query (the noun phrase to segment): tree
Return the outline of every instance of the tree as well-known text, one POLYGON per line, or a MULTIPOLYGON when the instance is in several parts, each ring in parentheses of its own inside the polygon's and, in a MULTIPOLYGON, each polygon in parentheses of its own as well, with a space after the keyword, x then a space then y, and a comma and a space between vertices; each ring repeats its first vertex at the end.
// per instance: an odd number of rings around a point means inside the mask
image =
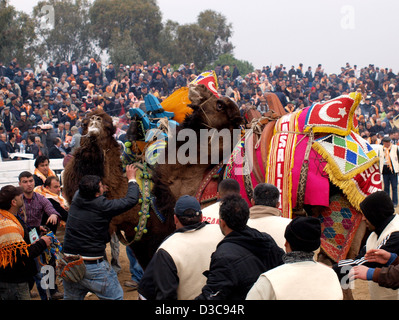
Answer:
POLYGON ((90 17, 92 25, 92 31, 100 46, 104 50, 116 52, 118 49, 114 47, 116 42, 112 39, 122 39, 122 37, 129 36, 131 41, 141 57, 149 57, 158 56, 159 48, 157 41, 162 30, 162 17, 158 6, 155 0, 121 0, 117 1, 111 0, 95 0, 90 10, 90 17))
POLYGON ((217 60, 212 64, 207 65, 207 70, 214 69, 218 65, 222 65, 220 66, 227 65, 231 67, 231 66, 236 65, 241 75, 245 75, 254 71, 254 67, 250 62, 236 59, 232 54, 225 54, 220 56, 219 56, 218 60, 217 60))
POLYGON ((129 31, 125 30, 124 34, 120 37, 115 37, 111 39, 109 53, 110 58, 114 65, 118 65, 123 64, 125 65, 130 64, 135 61, 141 61, 143 60, 135 47, 135 43, 134 43, 129 35, 129 31))
POLYGON ((221 14, 211 10, 207 10, 200 13, 196 23, 181 25, 172 21, 167 22, 161 34, 161 40, 163 51, 165 58, 173 64, 178 63, 187 63, 194 62, 199 69, 204 69, 206 65, 214 62, 221 54, 232 53, 233 46, 229 40, 232 34, 232 25, 227 23, 225 17, 221 14))
POLYGON ((13 6, 7 4, 7 0, 0 0, 0 57, 4 63, 10 62, 13 58, 17 58, 17 60, 22 66, 28 63, 33 63, 33 58, 32 56, 34 51, 31 49, 31 45, 35 38, 34 27, 33 20, 25 13, 17 11, 13 6))
POLYGON ((169 19, 165 24, 160 34, 158 43, 162 51, 163 56, 164 57, 158 60, 164 60, 173 65, 176 64, 181 64, 182 62, 181 53, 180 55, 181 48, 178 47, 177 41, 179 24, 169 19))
POLYGON ((199 69, 204 68, 207 62, 212 61, 214 56, 212 49, 212 44, 213 36, 210 32, 203 29, 196 24, 189 24, 180 26, 177 31, 177 38, 176 43, 178 48, 180 48, 180 61, 188 63, 194 62, 199 69))
POLYGON ((212 49, 213 57, 212 61, 216 60, 220 55, 225 54, 231 54, 234 48, 232 44, 229 40, 232 35, 232 24, 227 22, 226 18, 221 14, 211 10, 207 10, 200 13, 197 20, 198 24, 200 28, 209 32, 213 35, 212 49))
POLYGON ((79 59, 84 59, 97 53, 91 34, 89 15, 89 9, 91 5, 89 0, 49 0, 40 2, 33 8, 33 17, 36 22, 35 30, 38 36, 38 40, 35 46, 40 59, 45 59, 63 61, 70 61, 74 58, 79 59))

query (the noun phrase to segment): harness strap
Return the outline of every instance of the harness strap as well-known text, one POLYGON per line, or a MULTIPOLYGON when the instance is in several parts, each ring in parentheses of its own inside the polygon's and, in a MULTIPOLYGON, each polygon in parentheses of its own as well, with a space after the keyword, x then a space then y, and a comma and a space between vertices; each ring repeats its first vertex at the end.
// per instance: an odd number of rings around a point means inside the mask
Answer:
POLYGON ((297 202, 295 211, 296 215, 306 215, 306 212, 303 210, 304 206, 304 201, 307 181, 309 166, 309 158, 312 145, 314 141, 314 134, 312 129, 309 134, 309 138, 306 149, 303 163, 301 169, 298 187, 297 194, 297 202))
POLYGON ((223 166, 225 164, 222 162, 215 167, 206 175, 201 184, 196 194, 195 198, 201 203, 201 198, 203 194, 203 193, 210 182, 213 178, 215 174, 216 175, 223 166))

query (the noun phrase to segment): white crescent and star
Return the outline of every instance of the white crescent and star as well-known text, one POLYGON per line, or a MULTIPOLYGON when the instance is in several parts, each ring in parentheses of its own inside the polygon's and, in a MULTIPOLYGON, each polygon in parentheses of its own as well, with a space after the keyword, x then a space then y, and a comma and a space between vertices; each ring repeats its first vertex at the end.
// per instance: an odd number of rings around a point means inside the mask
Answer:
MULTIPOLYGON (((333 101, 326 104, 320 109, 319 114, 320 117, 323 121, 333 123, 337 122, 341 120, 340 118, 336 118, 330 117, 327 113, 328 108, 332 105, 337 104, 341 104, 342 106, 342 102, 340 101, 333 101)), ((339 110, 338 115, 340 115, 343 119, 347 114, 346 109, 344 108, 338 108, 339 110)))

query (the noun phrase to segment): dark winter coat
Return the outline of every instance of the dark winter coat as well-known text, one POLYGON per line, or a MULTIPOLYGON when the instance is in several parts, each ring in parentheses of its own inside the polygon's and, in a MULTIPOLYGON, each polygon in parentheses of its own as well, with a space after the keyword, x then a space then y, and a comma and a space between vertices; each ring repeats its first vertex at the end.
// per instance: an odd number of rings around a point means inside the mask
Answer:
POLYGON ((210 270, 205 274, 207 277, 207 284, 203 287, 202 292, 196 299, 199 300, 245 300, 246 296, 248 292, 261 274, 284 263, 282 260, 284 253, 283 249, 279 248, 271 236, 249 227, 247 227, 242 231, 234 231, 227 235, 219 244, 211 259, 210 270))

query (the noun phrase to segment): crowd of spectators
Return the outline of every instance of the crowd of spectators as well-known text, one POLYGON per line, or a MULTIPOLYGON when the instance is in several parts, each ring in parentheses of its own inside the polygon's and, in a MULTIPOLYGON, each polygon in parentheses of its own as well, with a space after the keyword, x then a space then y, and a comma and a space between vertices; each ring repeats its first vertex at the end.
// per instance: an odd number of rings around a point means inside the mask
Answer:
MULTIPOLYGON (((194 63, 182 65, 175 71, 170 64, 162 65, 158 62, 150 64, 146 61, 124 65, 115 66, 111 63, 105 67, 92 58, 88 63, 80 63, 76 60, 57 63, 49 62, 45 68, 41 62, 34 68, 29 64, 23 67, 14 59, 5 65, 0 61, 0 153, 2 160, 14 160, 22 158, 9 156, 15 153, 31 153, 35 158, 40 155, 45 155, 51 158, 61 158, 72 152, 79 144, 82 120, 87 112, 101 108, 117 120, 117 138, 122 137, 127 127, 128 121, 125 115, 127 110, 138 107, 144 103, 144 98, 149 92, 162 101, 177 89, 188 85, 199 73, 194 63)), ((397 141, 399 134, 395 124, 395 118, 399 113, 399 76, 393 73, 392 69, 376 67, 372 64, 363 68, 348 63, 337 73, 327 74, 320 63, 314 71, 310 65, 305 69, 303 65, 293 66, 288 70, 282 63, 273 67, 267 66, 247 74, 242 74, 235 65, 219 65, 214 69, 218 79, 219 93, 236 101, 241 110, 255 106, 262 114, 268 110, 264 93, 271 92, 276 93, 287 112, 293 112, 317 102, 329 100, 341 95, 356 91, 361 93, 363 97, 361 104, 356 113, 359 120, 360 135, 376 144, 382 135, 392 135, 392 139, 397 141)))

